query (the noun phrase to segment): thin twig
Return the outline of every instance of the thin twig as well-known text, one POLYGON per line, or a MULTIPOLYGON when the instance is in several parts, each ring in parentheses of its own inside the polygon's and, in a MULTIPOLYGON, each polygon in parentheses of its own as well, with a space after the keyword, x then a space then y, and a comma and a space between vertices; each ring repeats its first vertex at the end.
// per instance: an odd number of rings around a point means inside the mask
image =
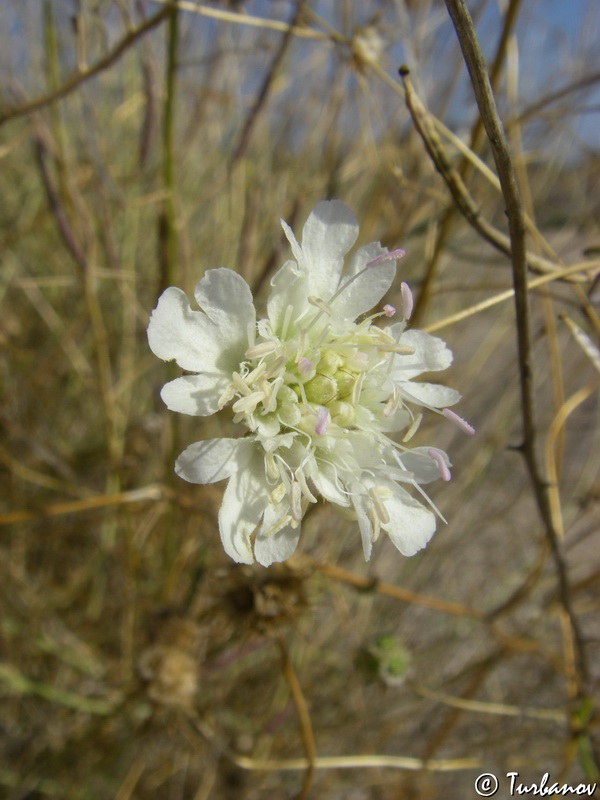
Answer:
MULTIPOLYGON (((422 327, 425 331, 430 333, 438 331, 477 314, 509 299, 514 297, 514 287, 484 300, 470 307, 457 312, 429 325, 422 327)), ((527 285, 530 290, 551 282, 589 270, 596 270, 600 265, 600 260, 578 263, 530 280, 527 285)))
POLYGON ((492 703, 456 697, 432 690, 422 685, 415 684, 410 687, 418 694, 444 704, 472 712, 504 716, 508 716, 547 720, 564 723, 566 718, 565 710, 545 709, 528 706, 521 707, 502 703, 492 703))
POLYGON ((600 71, 591 74, 570 83, 563 87, 544 96, 530 105, 520 112, 516 118, 509 118, 506 124, 507 129, 513 125, 521 123, 541 111, 547 106, 567 96, 572 93, 592 86, 597 83, 600 83, 600 71))
POLYGON ((155 15, 138 27, 130 31, 119 41, 115 47, 91 66, 83 69, 77 69, 62 85, 51 91, 26 102, 18 106, 0 112, 0 125, 10 120, 23 116, 55 102, 65 97, 87 80, 111 66, 121 57, 136 40, 158 25, 167 18, 176 4, 175 0, 170 1, 155 15))
MULTIPOLYGON (((286 32, 289 26, 286 22, 261 17, 257 17, 243 13, 235 12, 211 7, 186 0, 178 0, 177 5, 179 9, 187 11, 203 16, 236 24, 286 32)), ((307 27, 296 26, 292 30, 292 34, 299 37, 327 41, 329 37, 320 32, 307 27)), ((155 3, 164 3, 169 0, 150 0, 155 3)))
POLYGON ((581 388, 564 402, 557 412, 549 428, 544 447, 546 469, 549 485, 549 500, 555 528, 560 539, 564 539, 564 527, 560 501, 559 480, 559 471, 557 463, 556 449, 557 441, 563 431, 566 421, 579 405, 587 399, 597 388, 597 384, 591 384, 581 388))
POLYGON ((420 594, 407 589, 383 582, 373 577, 364 577, 348 571, 336 565, 323 563, 309 556, 302 556, 301 561, 310 563, 311 566, 326 575, 363 591, 369 591, 391 597, 395 599, 429 608, 456 616, 480 619, 485 618, 485 613, 458 603, 450 602, 426 595, 420 594))
POLYGON ((53 184, 47 164, 48 148, 40 130, 34 135, 34 147, 35 157, 50 210, 66 248, 79 268, 85 273, 88 267, 88 260, 69 222, 58 193, 53 184))
POLYGON ((0 525, 4 525, 42 519, 51 516, 58 516, 92 510, 113 505, 121 505, 125 504, 160 500, 167 495, 167 490, 159 485, 150 485, 143 488, 112 494, 105 494, 73 501, 69 501, 46 506, 33 511, 25 510, 12 511, 0 514, 0 525))
POLYGON ((292 40, 292 34, 297 25, 302 13, 305 0, 298 0, 288 27, 284 34, 271 64, 264 78, 262 86, 258 92, 254 103, 248 115, 237 146, 231 159, 232 166, 244 155, 248 147, 252 133, 260 113, 266 102, 275 77, 292 40))

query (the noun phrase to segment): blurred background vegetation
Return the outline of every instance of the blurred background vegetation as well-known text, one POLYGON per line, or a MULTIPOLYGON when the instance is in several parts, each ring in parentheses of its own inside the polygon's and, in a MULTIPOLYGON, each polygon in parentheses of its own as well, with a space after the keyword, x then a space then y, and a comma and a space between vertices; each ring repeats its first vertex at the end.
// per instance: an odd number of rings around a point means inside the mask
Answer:
POLYGON ((570 783, 597 780, 600 595, 598 378, 599 158, 600 10, 596 0, 473 0, 469 5, 488 64, 529 220, 530 278, 551 277, 530 291, 539 462, 549 489, 558 547, 549 540, 521 454, 522 432, 510 258, 483 239, 459 210, 410 118, 397 68, 405 63, 454 174, 460 174, 481 218, 505 235, 504 205, 462 57, 444 4, 435 0, 258 0, 168 4, 141 0, 3 0, 0 10, 0 247, 1 424, 0 573, 0 786, 10 800, 269 798, 372 800, 474 796, 473 781, 480 772, 517 770, 525 781, 539 780, 543 772, 570 783), (289 254, 278 218, 299 229, 316 200, 342 198, 361 221, 361 239, 407 249, 398 274, 411 284, 418 302, 416 323, 446 338, 456 357, 444 380, 465 395, 459 410, 479 431, 467 438, 442 419, 427 420, 415 441, 447 448, 455 467, 452 483, 432 486, 431 495, 448 520, 425 551, 407 560, 383 540, 366 566, 355 524, 321 505, 306 519, 297 558, 269 570, 232 565, 222 552, 215 520, 223 486, 192 487, 173 475, 173 457, 192 441, 234 431, 227 419, 177 418, 160 403, 159 388, 174 372, 149 353, 144 328, 161 289, 173 283, 190 291, 208 267, 229 266, 241 272, 264 302, 270 276, 289 254), (565 278, 551 274, 577 264, 565 278))

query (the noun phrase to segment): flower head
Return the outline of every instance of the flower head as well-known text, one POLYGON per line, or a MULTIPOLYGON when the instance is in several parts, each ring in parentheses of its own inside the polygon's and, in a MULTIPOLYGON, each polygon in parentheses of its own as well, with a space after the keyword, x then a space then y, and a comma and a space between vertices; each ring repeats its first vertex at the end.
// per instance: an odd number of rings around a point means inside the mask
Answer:
POLYGON ((386 304, 381 312, 366 316, 391 287, 402 250, 389 251, 376 242, 357 248, 343 275, 344 261, 358 234, 358 223, 344 204, 338 200, 319 203, 306 220, 300 244, 287 224, 281 221, 293 255, 272 278, 266 318, 257 321, 251 291, 241 275, 224 268, 207 271, 194 290, 200 310, 192 310, 184 292, 172 286, 163 293, 147 327, 150 347, 159 358, 175 361, 189 374, 167 383, 160 394, 170 410, 204 417, 228 406, 246 435, 197 442, 188 447, 175 462, 176 473, 193 484, 229 480, 219 515, 219 528, 225 550, 236 562, 270 564, 288 559, 296 548, 305 511, 319 496, 352 512, 358 520, 366 560, 382 530, 402 553, 410 556, 426 545, 435 530, 437 511, 420 486, 436 479, 450 480, 448 456, 438 448, 405 446, 421 422, 420 407, 442 412, 461 398, 452 388, 414 380, 423 373, 447 369, 453 358, 444 341, 417 330, 406 330, 413 303, 409 287, 402 283, 402 320, 385 328, 374 324, 374 319, 395 316, 396 308, 386 304), (425 502, 420 502, 400 484, 416 490, 425 502), (402 444, 394 441, 388 434, 404 432, 402 444))

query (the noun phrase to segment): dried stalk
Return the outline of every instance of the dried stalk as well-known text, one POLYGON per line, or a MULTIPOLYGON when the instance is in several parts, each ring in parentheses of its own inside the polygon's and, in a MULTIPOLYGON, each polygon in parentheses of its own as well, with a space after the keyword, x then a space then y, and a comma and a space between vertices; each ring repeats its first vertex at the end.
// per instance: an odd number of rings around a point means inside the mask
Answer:
MULTIPOLYGON (((400 71, 405 91, 406 103, 416 128, 432 161, 446 184, 458 209, 478 234, 505 255, 511 256, 511 239, 496 228, 483 217, 475 201, 470 194, 460 174, 452 165, 435 127, 433 119, 419 98, 410 80, 408 68, 402 66, 400 71)), ((556 264, 531 252, 526 252, 526 264, 536 271, 545 272, 556 269, 556 264)))
MULTIPOLYGON (((429 301, 441 256, 447 239, 450 233, 456 210, 451 204, 446 210, 442 218, 434 246, 415 305, 414 314, 414 324, 418 323, 429 301)), ((510 35, 513 31, 520 8, 521 0, 511 0, 504 16, 503 26, 490 71, 491 84, 494 88, 500 76, 510 35)), ((473 151, 477 149, 483 129, 481 118, 478 114, 471 131, 469 150, 473 151)), ((459 175, 464 179, 467 173, 471 162, 464 155, 458 169, 459 175)))
POLYGON ((163 209, 159 217, 159 233, 161 264, 161 290, 177 283, 176 269, 177 253, 177 231, 174 193, 175 189, 174 145, 173 147, 175 116, 175 84, 177 60, 178 32, 178 8, 174 5, 169 18, 167 33, 167 46, 166 87, 162 144, 162 173, 165 195, 163 209))
POLYGON ((320 562, 309 556, 302 556, 299 563, 308 562, 311 566, 334 580, 338 580, 362 591, 370 591, 402 601, 429 608, 456 616, 463 617, 470 617, 474 619, 483 619, 485 616, 484 612, 456 603, 417 593, 407 589, 380 581, 373 577, 364 577, 348 571, 335 565, 320 562))
POLYGON ((283 673, 290 689, 298 717, 307 761, 307 766, 300 792, 295 796, 294 800, 305 800, 312 785, 317 754, 310 716, 304 695, 291 661, 286 643, 282 637, 277 640, 281 652, 283 673))
POLYGON ((515 300, 523 435, 522 451, 531 480, 537 505, 553 555, 558 579, 560 600, 569 622, 569 634, 572 638, 576 656, 577 692, 580 698, 587 694, 585 687, 589 677, 586 654, 582 635, 572 607, 570 589, 566 565, 553 519, 546 483, 541 473, 536 454, 536 432, 534 408, 533 375, 527 277, 527 255, 525 241, 525 220, 511 157, 474 27, 464 0, 445 0, 472 82, 475 96, 492 151, 505 203, 508 220, 515 300))

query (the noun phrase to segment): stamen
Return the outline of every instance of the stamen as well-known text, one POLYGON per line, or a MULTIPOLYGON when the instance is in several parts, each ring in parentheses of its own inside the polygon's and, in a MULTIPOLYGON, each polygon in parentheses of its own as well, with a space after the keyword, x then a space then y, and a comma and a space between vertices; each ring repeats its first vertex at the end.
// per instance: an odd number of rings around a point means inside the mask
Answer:
POLYGON ((265 413, 269 413, 275 411, 277 404, 277 395, 280 388, 283 383, 284 377, 280 376, 272 384, 268 384, 265 379, 261 385, 261 387, 265 394, 267 401, 264 405, 264 409, 265 413))
POLYGON ((241 376, 240 374, 234 371, 232 374, 232 386, 239 392, 243 395, 246 396, 250 395, 252 391, 246 382, 241 376))
POLYGON ((377 516, 381 523, 386 524, 390 523, 390 518, 388 512, 383 503, 381 497, 378 492, 378 487, 371 487, 369 490, 369 495, 374 505, 377 516))
POLYGON ((386 344, 382 343, 377 345, 378 349, 382 352, 386 352, 395 353, 401 355, 412 355, 416 352, 414 348, 404 345, 397 343, 386 344))
POLYGON ((414 304, 412 292, 410 288, 406 282, 402 282, 401 285, 402 309, 403 318, 405 321, 409 319, 412 313, 414 304))
POLYGON ((243 397, 233 404, 232 409, 235 413, 252 413, 255 409, 259 402, 261 402, 265 397, 263 392, 257 391, 243 397))
POLYGON ((291 505, 292 517, 299 522, 303 517, 301 505, 301 489, 300 484, 294 481, 291 485, 291 505))
POLYGON ((419 493, 424 499, 441 521, 447 524, 447 521, 441 512, 435 504, 419 484, 416 480, 413 480, 411 484, 419 493))
POLYGON ((351 396, 351 401, 352 405, 356 406, 359 402, 362 389, 366 373, 362 372, 358 376, 353 386, 351 396))
POLYGON ((383 413, 386 418, 391 416, 398 408, 400 403, 400 394, 398 388, 394 387, 393 393, 388 400, 384 408, 383 413))
POLYGON ((292 516, 288 514, 281 518, 266 530, 263 535, 265 538, 269 538, 275 535, 292 522, 292 516))
POLYGON ((423 417, 423 413, 419 413, 413 420, 407 432, 403 438, 401 442, 405 443, 411 440, 420 426, 423 417))
MULTIPOLYGON (((303 404, 307 405, 308 403, 304 386, 302 383, 297 384, 297 385, 300 392, 300 397, 303 404)), ((286 373, 286 379, 289 383, 288 373, 286 373)))
POLYGON ((327 429, 329 422, 329 413, 328 409, 324 406, 320 406, 317 415, 315 426, 315 431, 317 435, 324 435, 327 429))
POLYGON ((265 456, 265 464, 267 475, 267 477, 274 481, 279 477, 279 471, 276 465, 274 457, 272 453, 267 452, 265 456))
POLYGON ((328 315, 331 316, 332 312, 331 308, 318 298, 314 296, 308 296, 307 298, 308 302, 315 306, 328 315))
POLYGON ((264 377, 259 382, 259 389, 263 392, 264 396, 263 404, 264 408, 264 414, 274 409, 271 408, 273 391, 276 382, 270 384, 264 377))
POLYGON ((370 269, 381 264, 386 263, 397 260, 401 258, 405 255, 405 251, 401 249, 397 249, 378 256, 370 261, 366 263, 366 268, 370 269))
POLYGON ((301 359, 302 355, 306 349, 307 341, 307 334, 303 331, 300 336, 298 341, 298 345, 295 358, 297 363, 301 359))
POLYGON ((264 376, 267 380, 271 378, 283 367, 287 360, 285 356, 279 356, 271 365, 266 371, 264 376))
POLYGON ((226 388, 220 397, 218 401, 218 409, 221 410, 232 400, 235 395, 235 388, 233 383, 226 388))
POLYGON ((442 410, 442 415, 452 422, 460 429, 465 433, 469 435, 473 435, 476 431, 469 423, 447 407, 442 410))
POLYGON ((312 503, 318 502, 317 498, 313 495, 308 486, 302 468, 300 468, 295 472, 295 476, 299 483, 303 496, 307 499, 312 503))
POLYGON ((271 502, 275 505, 279 504, 287 492, 285 484, 282 482, 277 485, 270 495, 271 502))
POLYGON ((281 339, 284 340, 286 339, 289 325, 293 311, 293 306, 289 303, 286 308, 286 309, 282 326, 281 335, 281 339))
POLYGON ((402 462, 401 457, 396 451, 393 451, 393 455, 399 466, 406 474, 407 478, 409 478, 409 482, 419 493, 434 512, 444 523, 448 522, 431 499, 413 476, 413 473, 409 472, 402 462))
POLYGON ((266 369, 266 365, 263 361, 259 366, 251 372, 245 377, 245 382, 249 385, 256 381, 265 373, 266 369))
POLYGON ((248 348, 244 354, 246 358, 252 359, 261 357, 276 351, 280 343, 272 341, 266 341, 268 342, 263 342, 248 348))
POLYGON ((394 316, 396 313, 396 308, 390 304, 385 304, 387 305, 384 305, 383 309, 385 316, 389 318, 394 316))
POLYGON ((428 454, 432 459, 436 465, 439 473, 442 480, 447 481, 451 481, 451 474, 449 469, 441 453, 437 450, 433 448, 428 449, 428 454))
POLYGON ((368 515, 372 530, 371 535, 371 540, 374 544, 378 540, 380 532, 380 521, 376 511, 373 503, 369 502, 367 505, 367 515, 368 515))
POLYGON ((376 340, 385 344, 393 343, 397 343, 398 337, 395 338, 391 336, 388 329, 383 328, 379 328, 376 326, 370 326, 369 331, 370 335, 376 340))

